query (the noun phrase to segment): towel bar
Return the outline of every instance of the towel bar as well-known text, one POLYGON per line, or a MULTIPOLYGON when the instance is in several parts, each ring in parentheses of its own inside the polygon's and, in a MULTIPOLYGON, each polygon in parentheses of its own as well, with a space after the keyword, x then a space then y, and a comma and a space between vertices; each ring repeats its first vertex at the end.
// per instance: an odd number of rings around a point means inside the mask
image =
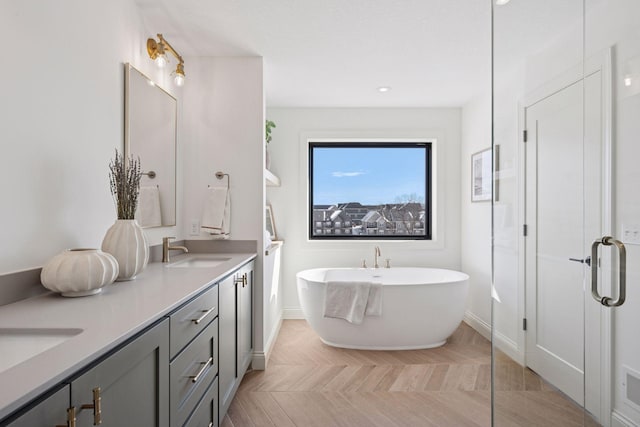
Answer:
POLYGON ((229 174, 221 172, 222 171, 217 171, 215 174, 216 178, 220 180, 222 180, 226 175, 227 179, 227 188, 230 188, 230 178, 229 174))

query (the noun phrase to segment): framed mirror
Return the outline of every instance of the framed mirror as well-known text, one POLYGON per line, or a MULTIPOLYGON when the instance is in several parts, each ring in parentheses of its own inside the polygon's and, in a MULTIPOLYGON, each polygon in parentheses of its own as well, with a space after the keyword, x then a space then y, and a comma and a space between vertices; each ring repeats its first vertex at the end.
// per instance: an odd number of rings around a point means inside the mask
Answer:
POLYGON ((136 218, 143 228, 166 226, 174 226, 176 222, 176 155, 177 121, 177 99, 161 88, 141 72, 128 63, 125 66, 125 152, 127 156, 139 157, 143 175, 141 181, 138 207, 136 218))

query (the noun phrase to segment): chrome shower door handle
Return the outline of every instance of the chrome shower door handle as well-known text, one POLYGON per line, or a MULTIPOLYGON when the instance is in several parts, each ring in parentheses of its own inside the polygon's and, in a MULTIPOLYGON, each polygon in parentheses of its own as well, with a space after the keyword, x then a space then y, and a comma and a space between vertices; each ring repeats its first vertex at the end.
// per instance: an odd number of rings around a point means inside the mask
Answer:
POLYGON ((594 241, 591 248, 591 257, 592 261, 591 268, 591 293, 595 300, 608 307, 615 307, 620 306, 625 302, 626 296, 626 249, 624 245, 621 241, 617 240, 610 236, 606 236, 601 239, 594 241), (607 246, 616 246, 619 253, 619 287, 618 296, 616 300, 610 297, 601 296, 598 291, 598 262, 596 261, 598 256, 598 247, 600 244, 607 246))

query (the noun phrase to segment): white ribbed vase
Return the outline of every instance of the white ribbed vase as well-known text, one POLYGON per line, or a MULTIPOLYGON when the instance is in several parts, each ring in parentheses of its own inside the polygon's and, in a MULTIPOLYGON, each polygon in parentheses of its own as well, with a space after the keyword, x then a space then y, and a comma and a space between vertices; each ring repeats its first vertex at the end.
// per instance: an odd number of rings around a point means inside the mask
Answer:
POLYGON ((58 292, 67 297, 74 297, 92 295, 100 292, 103 286, 113 283, 117 276, 119 270, 117 261, 113 256, 98 249, 70 249, 55 256, 45 264, 41 272, 41 281, 44 287, 55 292, 58 292))
POLYGON ((146 267, 149 257, 149 247, 143 231, 136 220, 130 220, 118 219, 107 231, 102 243, 102 250, 109 253, 115 257, 119 266, 119 274, 116 280, 119 281, 132 280, 146 267))

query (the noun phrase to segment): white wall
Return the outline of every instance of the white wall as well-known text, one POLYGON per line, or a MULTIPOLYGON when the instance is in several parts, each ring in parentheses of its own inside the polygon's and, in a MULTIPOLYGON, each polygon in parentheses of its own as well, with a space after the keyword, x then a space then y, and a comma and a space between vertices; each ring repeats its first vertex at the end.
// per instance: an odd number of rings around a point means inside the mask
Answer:
POLYGON ((469 296, 467 301, 466 316, 467 322, 487 336, 490 334, 491 312, 491 202, 471 202, 471 155, 491 147, 491 112, 490 93, 486 92, 478 95, 464 106, 462 114, 461 177, 461 269, 470 276, 469 296))
POLYGON ((192 221, 200 222, 203 209, 203 197, 208 186, 226 186, 226 179, 217 180, 214 172, 219 171, 229 174, 231 194, 231 238, 235 240, 255 240, 262 237, 261 213, 263 204, 263 110, 262 57, 191 57, 184 60, 189 63, 189 84, 184 86, 183 126, 182 135, 185 168, 184 177, 184 192, 185 196, 183 224, 189 228, 189 238, 196 239, 211 238, 202 232, 192 236, 189 227, 192 221))
MULTIPOLYGON (((184 215, 181 220, 191 239, 211 239, 204 233, 191 233, 191 222, 200 223, 203 207, 203 198, 208 186, 226 185, 226 177, 220 181, 215 176, 216 170, 229 174, 231 195, 231 238, 235 240, 252 240, 257 242, 257 248, 263 248, 264 210, 264 135, 263 61, 261 57, 185 57, 185 63, 189 65, 188 82, 184 88, 183 126, 181 137, 184 154, 184 215)), ((263 323, 263 274, 263 250, 258 250, 254 280, 254 304, 255 334, 254 349, 258 354, 264 351, 263 337, 272 325, 263 323)), ((271 290, 268 286, 264 293, 269 294, 271 290)))
POLYGON ((282 285, 284 289, 284 310, 287 317, 300 315, 295 278, 297 271, 317 267, 358 267, 364 257, 371 266, 374 244, 381 246, 382 258, 390 258, 392 266, 424 266, 460 269, 460 137, 461 109, 388 109, 272 108, 267 110, 267 118, 274 121, 278 127, 273 132, 273 140, 269 145, 272 171, 281 178, 282 186, 268 190, 267 202, 272 204, 278 238, 284 240, 282 252, 282 285), (306 136, 330 136, 351 137, 400 137, 417 136, 437 138, 437 157, 436 172, 438 181, 435 193, 438 204, 434 210, 437 214, 436 242, 343 242, 308 242, 307 237, 306 195, 307 189, 306 136))
MULTIPOLYGON (((0 274, 42 266, 49 258, 67 247, 99 247, 105 232, 116 218, 116 211, 109 191, 108 164, 116 148, 123 149, 124 62, 130 62, 163 84, 146 55, 145 45, 149 32, 144 29, 137 9, 130 1, 118 0, 102 3, 97 11, 96 3, 79 0, 61 0, 56 2, 38 1, 1 1, 0 6, 0 37, 3 41, 3 65, 0 69, 0 80, 4 83, 0 106, 0 130, 3 152, 0 162, 0 190, 3 200, 0 218, 2 242, 0 249, 0 274)), ((151 243, 158 243, 161 234, 182 235, 177 228, 162 228, 148 233, 151 243)))

